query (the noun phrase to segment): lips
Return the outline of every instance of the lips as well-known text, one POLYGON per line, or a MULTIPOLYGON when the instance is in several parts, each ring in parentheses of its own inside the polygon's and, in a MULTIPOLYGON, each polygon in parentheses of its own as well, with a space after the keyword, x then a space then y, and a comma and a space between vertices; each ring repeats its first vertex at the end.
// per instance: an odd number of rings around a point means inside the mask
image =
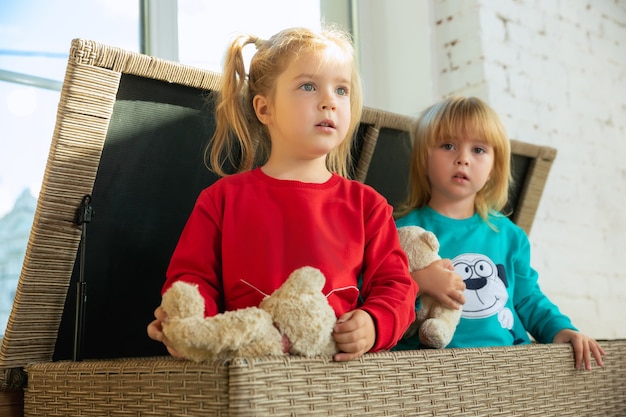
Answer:
POLYGON ((468 180, 469 180, 468 176, 461 172, 458 172, 453 175, 453 178, 457 179, 468 180))
POLYGON ((335 128, 335 125, 333 121, 328 119, 324 120, 317 125, 318 126, 322 127, 326 127, 335 128))

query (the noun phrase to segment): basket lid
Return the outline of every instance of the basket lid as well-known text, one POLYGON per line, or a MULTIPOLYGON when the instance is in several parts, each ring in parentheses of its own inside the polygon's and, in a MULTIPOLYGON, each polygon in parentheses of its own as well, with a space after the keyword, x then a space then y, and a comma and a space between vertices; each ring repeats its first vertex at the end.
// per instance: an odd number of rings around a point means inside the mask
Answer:
MULTIPOLYGON (((220 74, 76 38, 72 44, 59 104, 56 123, 33 223, 11 313, 0 351, 0 371, 22 367, 29 363, 55 360, 147 356, 167 353, 162 345, 147 338, 146 327, 159 300, 169 258, 199 191, 217 179, 204 165, 204 148, 214 132, 213 107, 208 97, 219 85, 220 74), (91 215, 87 222, 76 221, 85 196, 89 196, 91 215), (84 310, 83 332, 76 332, 77 310, 84 310), (78 357, 74 350, 77 344, 83 348, 78 357), (86 298, 81 296, 81 288, 86 290, 86 298)), ((0 372, 5 384, 8 372, 0 372)))

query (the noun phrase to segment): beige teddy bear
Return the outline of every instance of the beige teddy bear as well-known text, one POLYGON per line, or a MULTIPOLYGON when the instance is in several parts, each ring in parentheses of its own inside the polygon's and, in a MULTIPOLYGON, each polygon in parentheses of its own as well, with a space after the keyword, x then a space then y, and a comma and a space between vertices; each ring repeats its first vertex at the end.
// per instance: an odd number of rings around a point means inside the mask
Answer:
POLYGON ((325 282, 325 276, 319 270, 311 267, 302 267, 293 272, 282 286, 261 302, 259 306, 224 312, 211 317, 204 317, 204 300, 195 285, 179 281, 173 284, 162 297, 162 306, 169 318, 169 323, 163 323, 163 332, 176 350, 186 358, 198 362, 217 359, 226 359, 234 357, 255 357, 267 355, 283 355, 282 333, 286 336, 290 343, 289 353, 302 356, 331 355, 338 351, 331 333, 337 319, 335 313, 322 292, 325 282))
MULTIPOLYGON (((419 338, 422 345, 432 348, 442 348, 448 345, 460 320, 462 311, 446 307, 430 296, 423 294, 419 296, 421 307, 416 313, 416 319, 405 333, 405 337, 410 337, 419 331, 419 338)), ((417 226, 405 226, 398 229, 399 236, 401 245, 408 256, 410 272, 425 268, 433 262, 442 258, 438 255, 439 247, 439 242, 434 234, 417 226)))

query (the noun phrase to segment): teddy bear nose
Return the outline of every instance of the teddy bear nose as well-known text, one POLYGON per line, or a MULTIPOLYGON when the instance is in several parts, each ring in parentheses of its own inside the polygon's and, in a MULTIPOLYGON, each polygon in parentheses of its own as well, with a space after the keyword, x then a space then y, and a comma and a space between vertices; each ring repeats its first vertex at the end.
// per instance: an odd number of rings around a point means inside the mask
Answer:
POLYGON ((464 280, 464 281, 466 285, 466 290, 477 290, 482 288, 486 286, 487 282, 486 278, 480 277, 482 278, 471 278, 464 280))

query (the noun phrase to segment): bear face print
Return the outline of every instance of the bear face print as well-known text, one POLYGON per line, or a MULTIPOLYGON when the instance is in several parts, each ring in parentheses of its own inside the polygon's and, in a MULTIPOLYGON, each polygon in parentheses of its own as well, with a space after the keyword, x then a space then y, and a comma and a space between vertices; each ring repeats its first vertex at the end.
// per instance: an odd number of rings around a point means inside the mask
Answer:
POLYGON ((464 294, 466 301, 463 307, 463 312, 462 317, 467 318, 481 318, 488 317, 497 313, 504 308, 509 296, 506 287, 506 277, 502 268, 498 268, 492 260, 483 254, 466 253, 455 257, 452 261, 456 272, 464 280, 466 287, 464 294))

